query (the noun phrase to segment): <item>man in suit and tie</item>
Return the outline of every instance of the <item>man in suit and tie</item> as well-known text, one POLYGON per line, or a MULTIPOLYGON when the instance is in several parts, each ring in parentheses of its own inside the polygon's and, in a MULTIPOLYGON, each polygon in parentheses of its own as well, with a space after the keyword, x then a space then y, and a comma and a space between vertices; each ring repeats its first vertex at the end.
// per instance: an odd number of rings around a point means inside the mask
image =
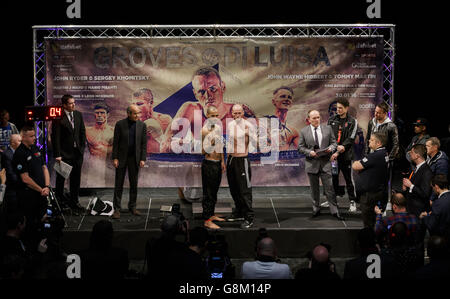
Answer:
POLYGON ((437 197, 433 202, 432 206, 432 210, 430 213, 424 212, 421 213, 420 217, 430 233, 430 235, 437 235, 446 237, 450 237, 450 192, 449 190, 447 176, 442 174, 439 174, 434 176, 431 182, 432 188, 435 193, 436 193, 437 197))
POLYGON ((425 145, 421 144, 415 144, 412 148, 410 152, 411 161, 416 165, 415 169, 411 173, 408 178, 403 178, 403 182, 402 189, 404 194, 407 199, 407 208, 408 212, 419 217, 422 212, 428 212, 430 209, 430 204, 429 202, 432 191, 431 184, 430 184, 433 176, 432 172, 426 161, 426 155, 427 153, 425 145))
MULTIPOLYGON (((54 120, 52 123, 52 132, 51 136, 53 148, 53 155, 57 163, 64 162, 73 167, 69 177, 70 183, 70 193, 69 206, 76 211, 82 211, 83 209, 79 203, 79 195, 81 172, 86 141, 86 130, 81 112, 75 110, 75 99, 70 95, 63 95, 61 100, 64 111, 63 116, 61 120, 54 120)), ((59 199, 63 198, 65 178, 56 172, 56 195, 59 199)))
POLYGON ((128 174, 130 186, 130 193, 128 207, 129 211, 134 215, 138 216, 142 214, 136 209, 137 191, 139 168, 144 167, 146 159, 147 149, 146 125, 140 120, 140 108, 136 105, 132 104, 127 109, 127 118, 121 120, 116 123, 114 130, 113 149, 112 156, 114 167, 116 168, 114 194, 114 210, 113 219, 120 219, 121 200, 125 175, 128 168, 128 174))
MULTIPOLYGON (((305 168, 309 179, 311 190, 313 209, 313 218, 320 215, 320 193, 319 178, 321 179, 329 205, 330 211, 333 216, 340 220, 345 220, 339 213, 335 194, 332 183, 330 156, 337 148, 335 137, 330 126, 320 124, 320 113, 315 110, 308 111, 308 118, 310 125, 305 127, 301 131, 299 145, 299 152, 305 155, 305 168)), ((336 159, 338 155, 334 155, 331 159, 336 159)))

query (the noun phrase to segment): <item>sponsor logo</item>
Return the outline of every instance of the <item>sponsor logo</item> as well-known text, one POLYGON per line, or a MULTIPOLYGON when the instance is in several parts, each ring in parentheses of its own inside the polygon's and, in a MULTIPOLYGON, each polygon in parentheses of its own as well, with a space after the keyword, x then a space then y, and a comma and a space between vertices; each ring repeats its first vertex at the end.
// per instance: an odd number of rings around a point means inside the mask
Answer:
POLYGON ((80 50, 82 49, 82 45, 80 44, 67 44, 65 45, 60 45, 60 50, 80 50))
POLYGON ((352 68, 357 69, 373 69, 377 67, 376 65, 370 65, 366 63, 352 63, 352 68))
POLYGON ((372 43, 361 42, 363 43, 357 43, 356 46, 357 49, 374 48, 378 47, 376 43, 370 44, 372 43))
POLYGON ((370 109, 375 109, 375 105, 371 103, 367 103, 369 104, 359 104, 359 109, 363 110, 370 109))

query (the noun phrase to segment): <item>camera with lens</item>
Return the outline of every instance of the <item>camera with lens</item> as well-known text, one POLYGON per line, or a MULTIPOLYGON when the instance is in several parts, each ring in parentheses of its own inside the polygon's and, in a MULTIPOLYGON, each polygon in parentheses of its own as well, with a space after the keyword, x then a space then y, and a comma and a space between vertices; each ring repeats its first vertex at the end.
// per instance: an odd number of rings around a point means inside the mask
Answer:
POLYGON ((206 266, 207 272, 210 278, 215 279, 233 279, 235 276, 235 268, 230 259, 228 253, 228 246, 223 235, 216 235, 210 237, 206 247, 207 251, 206 266))
POLYGON ((179 222, 184 230, 187 232, 188 228, 188 222, 187 220, 181 211, 181 207, 180 204, 176 203, 175 203, 172 205, 171 214, 178 218, 179 222))
POLYGON ((41 233, 43 238, 47 238, 48 240, 52 240, 57 241, 62 236, 62 232, 65 225, 65 221, 58 203, 54 193, 51 188, 49 194, 47 198, 46 216, 42 224, 41 229, 41 233))

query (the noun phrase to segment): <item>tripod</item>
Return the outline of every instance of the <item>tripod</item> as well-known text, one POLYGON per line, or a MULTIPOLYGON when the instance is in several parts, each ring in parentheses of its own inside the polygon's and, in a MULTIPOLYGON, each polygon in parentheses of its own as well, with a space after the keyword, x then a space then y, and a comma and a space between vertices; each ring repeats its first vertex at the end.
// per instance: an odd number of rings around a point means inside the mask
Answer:
POLYGON ((48 206, 51 207, 56 207, 58 214, 58 216, 61 215, 63 220, 64 220, 64 225, 65 229, 67 227, 67 223, 61 208, 58 200, 52 188, 50 186, 49 189, 50 191, 48 196, 47 197, 48 206))

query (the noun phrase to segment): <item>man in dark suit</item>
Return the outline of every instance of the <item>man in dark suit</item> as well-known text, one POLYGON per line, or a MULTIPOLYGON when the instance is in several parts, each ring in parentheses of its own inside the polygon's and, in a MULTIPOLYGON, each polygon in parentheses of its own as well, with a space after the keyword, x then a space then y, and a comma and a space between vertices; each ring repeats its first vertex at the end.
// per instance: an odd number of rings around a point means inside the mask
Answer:
POLYGON ((412 147, 410 153, 411 161, 416 165, 415 169, 411 173, 408 178, 403 178, 403 184, 402 189, 407 201, 407 208, 408 212, 419 217, 421 213, 425 211, 428 212, 430 208, 429 200, 432 192, 431 186, 431 182, 433 174, 430 168, 426 162, 426 147, 422 144, 417 144, 412 147))
MULTIPOLYGON (((313 218, 319 216, 320 212, 320 193, 319 178, 321 179, 329 205, 330 211, 333 216, 340 220, 344 220, 339 213, 335 194, 332 183, 331 166, 330 159, 331 153, 336 150, 337 144, 334 135, 330 126, 320 124, 320 116, 319 112, 315 110, 308 111, 308 119, 310 124, 302 129, 300 135, 299 148, 299 152, 305 155, 305 168, 310 182, 313 208, 313 218)), ((337 158, 336 154, 333 159, 337 158)))
POLYGON ((450 237, 450 192, 448 188, 448 183, 446 175, 441 174, 433 177, 431 184, 434 192, 436 193, 437 197, 433 202, 432 206, 432 210, 430 213, 424 212, 421 213, 420 217, 431 235, 437 235, 445 237, 450 237))
POLYGON ((127 118, 117 122, 114 129, 114 134, 112 158, 114 166, 116 169, 114 195, 114 210, 113 219, 120 219, 121 200, 123 191, 123 185, 127 168, 129 177, 130 189, 128 208, 133 215, 139 216, 140 212, 136 208, 138 178, 139 168, 145 165, 147 150, 146 126, 140 119, 140 108, 136 105, 130 105, 127 109, 127 118))
POLYGON ((14 212, 18 209, 18 203, 16 193, 16 187, 18 180, 18 178, 13 166, 12 163, 14 153, 21 143, 22 138, 20 134, 12 134, 10 138, 10 143, 6 149, 6 150, 1 153, 1 168, 6 170, 6 189, 4 202, 4 208, 6 213, 10 214, 14 212))
MULTIPOLYGON (((69 177, 70 183, 70 193, 69 206, 73 209, 78 211, 83 210, 79 203, 79 191, 80 187, 81 171, 83 160, 83 154, 85 149, 86 139, 85 126, 81 112, 75 110, 75 99, 70 95, 63 95, 61 100, 64 111, 63 116, 61 120, 54 120, 52 123, 52 134, 51 134, 53 149, 53 155, 57 163, 64 162, 73 167, 69 177)), ((63 200, 65 178, 56 172, 56 196, 63 200)))

